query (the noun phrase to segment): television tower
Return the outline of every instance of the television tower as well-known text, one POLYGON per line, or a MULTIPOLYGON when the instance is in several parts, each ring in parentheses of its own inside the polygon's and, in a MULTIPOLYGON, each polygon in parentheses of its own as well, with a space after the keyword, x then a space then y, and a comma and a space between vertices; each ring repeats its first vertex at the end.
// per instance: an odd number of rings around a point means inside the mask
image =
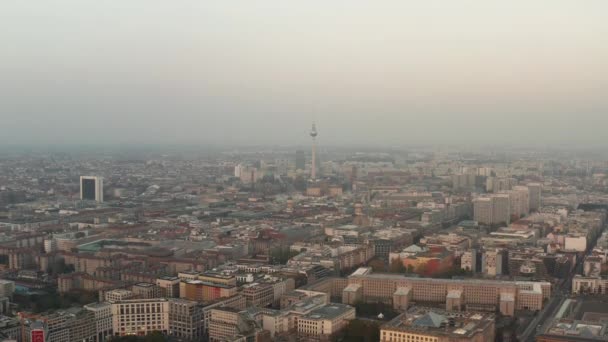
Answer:
POLYGON ((313 121, 311 132, 310 130, 310 135, 312 138, 312 163, 311 174, 311 178, 314 182, 316 179, 316 138, 318 134, 317 130, 316 129, 315 123, 313 121))

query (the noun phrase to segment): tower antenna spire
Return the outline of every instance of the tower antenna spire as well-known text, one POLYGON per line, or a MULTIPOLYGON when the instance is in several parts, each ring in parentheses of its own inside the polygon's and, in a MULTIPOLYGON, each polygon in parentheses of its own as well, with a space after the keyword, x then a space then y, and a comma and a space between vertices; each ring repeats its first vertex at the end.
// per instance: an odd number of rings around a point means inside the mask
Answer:
POLYGON ((312 156, 311 175, 311 180, 315 181, 316 179, 316 138, 318 134, 315 123, 313 120, 312 127, 310 133, 310 135, 312 139, 312 156))

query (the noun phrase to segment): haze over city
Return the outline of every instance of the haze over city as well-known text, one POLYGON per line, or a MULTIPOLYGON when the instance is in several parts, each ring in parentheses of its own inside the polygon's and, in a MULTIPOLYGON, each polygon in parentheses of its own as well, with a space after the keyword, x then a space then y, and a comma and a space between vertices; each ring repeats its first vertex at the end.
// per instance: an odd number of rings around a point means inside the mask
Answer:
POLYGON ((606 90, 608 86, 607 1, 387 1, 380 4, 373 1, 178 1, 96 1, 64 0, 41 2, 6 0, 0 6, 0 74, 0 142, 7 144, 140 144, 163 143, 192 144, 307 144, 307 130, 313 120, 319 125, 321 145, 374 144, 512 144, 605 145, 604 130, 608 123, 606 90))
POLYGON ((0 1, 0 342, 608 342, 608 118, 608 1, 386 0, 254 0, 215 1, 108 0, 0 1))

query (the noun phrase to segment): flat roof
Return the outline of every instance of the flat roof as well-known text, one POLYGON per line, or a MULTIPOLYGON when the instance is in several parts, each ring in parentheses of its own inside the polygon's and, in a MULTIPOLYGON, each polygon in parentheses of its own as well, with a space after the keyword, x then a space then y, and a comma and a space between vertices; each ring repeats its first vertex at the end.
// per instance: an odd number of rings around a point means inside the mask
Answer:
POLYGON ((395 280, 406 280, 414 282, 429 281, 437 283, 448 283, 446 284, 458 283, 481 284, 498 286, 503 285, 512 285, 516 286, 523 285, 529 285, 534 286, 534 284, 551 286, 550 282, 518 281, 485 280, 483 279, 445 279, 435 278, 413 277, 402 274, 378 273, 369 273, 362 275, 358 275, 357 270, 348 277, 359 278, 386 279, 395 280))
POLYGON ((343 314, 351 310, 354 310, 354 308, 348 305, 335 303, 331 303, 324 306, 313 310, 302 318, 311 319, 329 319, 334 318, 343 314))

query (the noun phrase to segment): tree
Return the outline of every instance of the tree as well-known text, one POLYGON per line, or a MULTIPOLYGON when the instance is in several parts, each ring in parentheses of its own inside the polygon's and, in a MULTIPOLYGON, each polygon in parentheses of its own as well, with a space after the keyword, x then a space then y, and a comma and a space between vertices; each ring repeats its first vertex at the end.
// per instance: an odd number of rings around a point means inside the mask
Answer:
POLYGON ((428 273, 428 268, 426 264, 422 264, 418 266, 416 270, 416 273, 420 275, 426 275, 427 271, 428 273))
POLYGON ((386 271, 386 267, 384 261, 378 258, 374 258, 368 262, 368 266, 372 268, 373 272, 384 272, 386 271))
POLYGON ((145 336, 143 340, 145 341, 143 342, 166 342, 167 340, 165 336, 160 332, 158 331, 154 331, 145 336))
POLYGON ((298 251, 293 251, 287 246, 280 246, 269 249, 270 264, 286 264, 288 260, 299 253, 298 251))
POLYGON ((109 342, 165 342, 169 339, 159 331, 154 331, 142 337, 133 335, 112 337, 109 342))
POLYGON ((350 321, 344 330, 339 334, 333 337, 332 341, 365 342, 375 342, 380 340, 380 330, 378 322, 370 321, 366 321, 355 319, 350 321))
POLYGON ((405 273, 406 269, 402 262, 399 258, 396 258, 392 259, 389 270, 390 273, 405 273))

